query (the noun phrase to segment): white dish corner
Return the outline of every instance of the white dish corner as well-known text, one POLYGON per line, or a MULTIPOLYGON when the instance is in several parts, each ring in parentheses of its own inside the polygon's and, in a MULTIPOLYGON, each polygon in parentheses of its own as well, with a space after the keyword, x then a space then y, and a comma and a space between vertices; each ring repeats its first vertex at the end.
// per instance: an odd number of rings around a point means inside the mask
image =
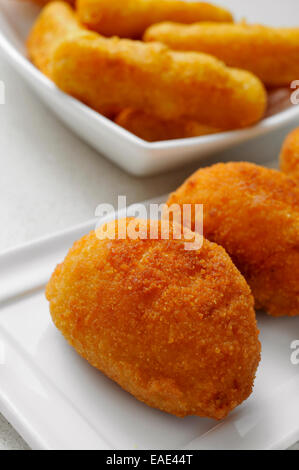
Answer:
MULTIPOLYGON (((213 135, 192 138, 150 143, 139 138, 112 122, 75 99, 62 92, 30 63, 26 56, 26 51, 24 45, 28 31, 38 13, 38 8, 27 3, 14 0, 0 0, 0 46, 7 59, 33 90, 41 99, 65 124, 97 150, 129 173, 139 176, 143 176, 155 174, 181 166, 192 161, 199 160, 212 153, 235 145, 273 131, 288 124, 292 120, 299 116, 299 106, 293 106, 277 114, 267 118, 251 128, 213 135)), ((262 21, 267 10, 267 24, 276 24, 278 20, 276 8, 266 8, 267 0, 262 0, 256 8, 256 21, 262 21), (261 3, 265 3, 265 8, 261 8, 261 3)), ((239 16, 252 16, 253 5, 256 1, 245 4, 236 0, 232 0, 226 3, 239 16)), ((289 0, 284 2, 284 8, 288 9, 285 3, 295 3, 289 0)), ((288 16, 292 22, 292 17, 288 16)))

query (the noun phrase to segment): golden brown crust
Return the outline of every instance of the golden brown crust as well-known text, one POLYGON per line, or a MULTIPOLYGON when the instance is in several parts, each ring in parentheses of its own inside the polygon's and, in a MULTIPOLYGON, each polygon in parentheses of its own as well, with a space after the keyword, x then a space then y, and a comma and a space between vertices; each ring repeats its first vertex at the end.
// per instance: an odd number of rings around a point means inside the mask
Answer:
POLYGON ((184 25, 176 23, 161 23, 150 27, 145 33, 144 41, 159 41, 164 43, 174 50, 204 52, 215 56, 230 66, 248 70, 256 75, 268 86, 287 86, 299 76, 299 28, 276 28, 258 25, 249 25, 244 23, 236 24, 197 23, 190 25, 184 25))
POLYGON ((299 188, 291 179, 279 172, 248 163, 226 163, 198 170, 170 197, 168 203, 204 203, 204 233, 207 238, 223 246, 227 251, 238 268, 245 277, 251 288, 256 302, 256 307, 264 309, 273 316, 295 316, 299 314, 299 188))
POLYGON ((77 0, 77 8, 80 19, 88 28, 96 31, 106 36, 116 36, 135 39, 141 37, 146 28, 152 24, 167 20, 172 21, 177 21, 183 23, 192 23, 198 21, 232 21, 232 15, 228 10, 203 2, 188 3, 181 0, 81 0, 77 0))
POLYGON ((260 358, 260 349, 252 296, 245 281, 222 248, 205 240, 201 249, 197 251, 186 251, 182 240, 140 240, 100 240, 92 232, 75 243, 62 264, 57 267, 47 287, 46 293, 54 323, 78 353, 137 398, 151 406, 179 416, 196 415, 221 419, 250 395, 256 371, 260 358))
POLYGON ((30 32, 29 36, 26 43, 29 57, 32 62, 46 75, 51 79, 52 71, 53 53, 61 41, 70 34, 77 34, 84 30, 71 7, 64 2, 52 2, 44 8, 39 16, 30 32))
POLYGON ((141 110, 162 120, 175 120, 179 119, 197 121, 209 127, 228 129, 243 127, 250 125, 261 119, 265 112, 267 97, 262 83, 250 73, 240 70, 228 68, 221 62, 205 54, 173 52, 163 45, 158 43, 146 44, 142 42, 115 38, 107 39, 82 27, 72 9, 65 2, 53 2, 46 6, 37 20, 29 36, 27 43, 29 55, 34 64, 60 87, 64 91, 79 99, 101 113, 113 117, 127 107, 141 110))
POLYGON ((284 142, 281 150, 280 159, 280 169, 299 184, 299 128, 296 128, 288 135, 284 142))
POLYGON ((245 127, 252 124, 262 118, 266 105, 266 92, 261 82, 249 72, 228 68, 221 62, 205 54, 173 52, 160 43, 147 43, 116 38, 106 39, 94 33, 88 33, 79 37, 69 38, 60 43, 54 54, 52 78, 61 89, 82 101, 102 113, 116 114, 127 107, 144 110, 160 119, 184 119, 195 120, 212 127, 227 129, 245 127))
POLYGON ((115 122, 130 132, 145 140, 150 142, 193 137, 213 134, 222 131, 218 129, 203 125, 195 121, 186 120, 182 119, 178 120, 165 120, 159 119, 154 116, 141 111, 130 108, 127 108, 120 113, 115 117, 115 122))

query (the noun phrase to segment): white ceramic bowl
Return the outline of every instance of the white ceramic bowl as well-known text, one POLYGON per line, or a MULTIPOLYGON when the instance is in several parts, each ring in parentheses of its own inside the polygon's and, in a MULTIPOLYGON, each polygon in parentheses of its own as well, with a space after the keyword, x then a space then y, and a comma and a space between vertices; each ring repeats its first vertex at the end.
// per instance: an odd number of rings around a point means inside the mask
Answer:
MULTIPOLYGON (((288 108, 276 114, 266 118, 258 124, 250 128, 242 130, 192 138, 150 143, 139 138, 112 122, 75 99, 62 92, 48 79, 42 74, 28 61, 24 44, 25 39, 32 24, 40 9, 22 0, 0 0, 0 47, 11 64, 46 104, 64 123, 96 149, 128 172, 140 176, 153 174, 172 169, 193 160, 198 160, 211 153, 234 145, 272 131, 285 125, 290 121, 299 116, 299 107, 290 104, 288 108)), ((246 17, 250 22, 260 22, 272 25, 298 25, 299 11, 299 3, 295 0, 274 1, 268 0, 252 0, 248 2, 242 2, 238 0, 216 1, 212 3, 218 3, 228 7, 234 12, 236 18, 246 17)))

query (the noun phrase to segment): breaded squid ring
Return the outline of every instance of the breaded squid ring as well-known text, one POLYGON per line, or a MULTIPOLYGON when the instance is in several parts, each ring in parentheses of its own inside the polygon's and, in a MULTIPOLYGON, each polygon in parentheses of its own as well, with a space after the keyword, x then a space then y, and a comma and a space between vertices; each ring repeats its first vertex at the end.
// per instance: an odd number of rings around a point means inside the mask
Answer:
MULTIPOLYGON (((52 318, 56 326, 79 354, 137 398, 150 406, 178 416, 195 415, 221 419, 250 395, 260 357, 260 347, 252 297, 249 287, 223 248, 205 240, 201 248, 195 251, 185 251, 184 240, 173 240, 171 227, 169 239, 163 239, 160 230, 158 240, 142 239, 144 233, 149 233, 149 222, 135 220, 140 236, 136 239, 98 239, 94 231, 76 242, 62 263, 56 269, 47 287, 46 296, 49 301, 52 318)), ((107 231, 111 232, 111 222, 107 231)))
POLYGON ((257 308, 264 309, 272 316, 299 316, 299 187, 289 178, 281 172, 248 163, 227 163, 201 169, 191 176, 169 199, 168 204, 181 204, 196 203, 204 205, 204 233, 206 237, 224 247, 252 289, 257 308))
POLYGON ((115 122, 122 127, 141 138, 147 141, 151 142, 175 139, 187 138, 206 135, 221 132, 221 130, 200 124, 196 121, 184 120, 162 120, 141 111, 127 108, 120 113, 115 117, 115 122))
POLYGON ((82 101, 99 112, 109 115, 118 113, 125 108, 130 107, 142 110, 146 108, 147 112, 161 119, 182 119, 195 120, 209 126, 224 129, 242 128, 255 123, 263 117, 267 99, 265 90, 261 82, 253 75, 245 71, 228 68, 221 62, 211 56, 203 54, 173 52, 160 43, 146 43, 116 38, 106 39, 94 33, 87 33, 78 37, 69 37, 60 43, 53 56, 52 78, 59 88, 82 101))
POLYGON ((54 2, 45 7, 32 29, 27 42, 30 59, 63 90, 78 98, 101 113, 110 116, 115 115, 128 107, 142 110, 146 107, 148 113, 160 119, 170 120, 183 119, 198 121, 208 126, 225 129, 244 127, 254 123, 263 116, 266 105, 266 94, 262 84, 257 78, 247 72, 228 68, 221 62, 205 54, 189 54, 173 52, 161 44, 145 44, 138 41, 107 39, 83 29, 72 9, 64 2, 54 2))
POLYGON ((150 27, 144 34, 144 41, 159 41, 164 43, 174 50, 203 52, 213 55, 223 61, 229 66, 245 69, 255 74, 268 86, 287 86, 299 77, 299 28, 277 28, 258 25, 249 25, 244 23, 234 24, 199 23, 191 25, 184 25, 176 23, 161 23, 150 27))
POLYGON ((29 57, 32 62, 46 75, 51 79, 52 71, 53 54, 56 49, 58 44, 66 37, 70 34, 78 34, 86 31, 80 23, 75 13, 70 6, 63 2, 52 2, 43 9, 30 32, 29 36, 26 43, 29 57))
POLYGON ((281 171, 285 173, 299 184, 299 128, 297 128, 288 135, 283 144, 280 155, 280 167, 281 171))
POLYGON ((224 21, 231 22, 233 18, 230 12, 226 9, 203 2, 188 3, 181 0, 81 0, 77 0, 77 9, 80 20, 84 24, 90 29, 94 30, 106 36, 117 36, 127 38, 140 38, 147 27, 155 23, 167 20, 172 21, 177 21, 183 23, 192 23, 198 21, 224 21))

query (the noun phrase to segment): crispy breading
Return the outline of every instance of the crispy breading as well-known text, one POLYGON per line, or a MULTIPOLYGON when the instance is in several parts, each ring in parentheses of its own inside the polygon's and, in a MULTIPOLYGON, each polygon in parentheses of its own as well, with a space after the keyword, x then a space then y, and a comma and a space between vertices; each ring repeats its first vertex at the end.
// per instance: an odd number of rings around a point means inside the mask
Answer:
POLYGON ((75 13, 70 6, 63 2, 52 2, 44 8, 39 16, 30 32, 27 42, 27 49, 30 60, 46 75, 51 79, 53 54, 61 40, 70 34, 78 34, 85 30, 80 23, 75 13))
MULTIPOLYGON (((137 398, 149 405, 178 416, 195 415, 221 419, 250 395, 256 371, 260 358, 260 346, 252 296, 245 280, 233 264, 224 249, 206 240, 198 251, 185 251, 184 240, 174 240, 170 231, 170 239, 162 239, 161 230, 157 240, 142 239, 143 234, 149 234, 149 222, 135 220, 136 230, 140 231, 138 239, 98 239, 94 231, 74 244, 62 264, 58 265, 47 287, 46 293, 54 323, 78 353, 137 398)), ((108 231, 112 234, 112 223, 108 223, 108 231)), ((133 219, 126 219, 127 226, 133 219)))
POLYGON ((252 164, 239 162, 235 163, 219 164, 198 170, 169 198, 168 204, 179 203, 177 204, 199 203, 204 205, 204 233, 206 237, 224 247, 240 271, 244 275, 252 290, 257 308, 264 309, 272 316, 295 316, 299 314, 299 187, 289 178, 281 172, 252 164))
POLYGON ((152 115, 146 113, 142 111, 127 108, 120 112, 115 119, 116 123, 141 138, 150 142, 201 136, 221 132, 221 130, 217 129, 201 124, 196 121, 184 120, 185 119, 175 120, 165 120, 159 119, 152 115))
POLYGON ((212 127, 227 129, 246 127, 262 118, 266 105, 266 92, 261 82, 253 75, 245 71, 228 68, 221 62, 211 56, 204 54, 175 52, 160 43, 150 43, 114 38, 108 39, 100 36, 96 33, 89 32, 79 37, 69 37, 60 43, 53 56, 52 77, 58 87, 104 114, 116 114, 128 107, 143 110, 161 119, 182 119, 195 120, 212 127))
POLYGON ((280 167, 281 171, 285 173, 299 184, 299 128, 296 128, 288 135, 283 144, 280 155, 280 167))
POLYGON ((277 28, 258 25, 250 25, 245 23, 233 24, 198 23, 190 25, 186 25, 175 23, 161 23, 150 27, 145 33, 144 41, 161 41, 173 49, 178 50, 203 52, 211 54, 224 61, 227 65, 251 71, 256 75, 268 86, 288 86, 292 81, 297 79, 299 75, 299 28, 277 28))
POLYGON ((96 31, 106 36, 116 36, 128 38, 140 38, 147 27, 155 23, 167 20, 176 21, 183 23, 192 23, 198 21, 224 21, 231 22, 233 19, 231 13, 226 9, 204 2, 198 2, 190 3, 180 0, 84 0, 77 0, 77 8, 80 19, 88 28, 96 31))

